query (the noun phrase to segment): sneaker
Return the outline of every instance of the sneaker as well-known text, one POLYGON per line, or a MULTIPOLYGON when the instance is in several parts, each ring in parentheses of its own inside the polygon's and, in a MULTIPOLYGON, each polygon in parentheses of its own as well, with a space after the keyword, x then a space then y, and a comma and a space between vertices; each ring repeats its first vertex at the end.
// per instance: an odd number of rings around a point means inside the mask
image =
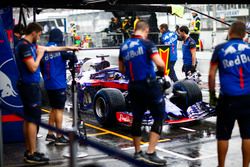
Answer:
POLYGON ((41 156, 38 156, 38 155, 34 153, 35 154, 29 155, 27 153, 25 160, 24 158, 25 162, 35 164, 45 164, 49 162, 49 159, 45 157, 41 156))
POLYGON ((43 157, 45 156, 45 154, 41 152, 34 152, 34 154, 38 156, 43 157))
POLYGON ((144 154, 141 150, 140 152, 135 152, 134 155, 134 159, 139 160, 143 160, 144 158, 144 154))
POLYGON ((143 160, 149 164, 152 165, 156 165, 161 166, 166 165, 167 161, 158 157, 155 151, 154 153, 150 154, 147 153, 143 154, 144 159, 143 160))
MULTIPOLYGON (((38 152, 34 152, 35 155, 40 157, 44 157, 46 155, 44 153, 38 152)), ((27 149, 24 153, 24 160, 28 158, 27 157, 29 152, 27 149)))
POLYGON ((55 135, 53 134, 47 134, 46 139, 44 140, 49 141, 55 141, 56 139, 55 135))
POLYGON ((57 138, 55 142, 55 145, 68 145, 69 144, 69 140, 67 140, 62 134, 62 136, 57 138))

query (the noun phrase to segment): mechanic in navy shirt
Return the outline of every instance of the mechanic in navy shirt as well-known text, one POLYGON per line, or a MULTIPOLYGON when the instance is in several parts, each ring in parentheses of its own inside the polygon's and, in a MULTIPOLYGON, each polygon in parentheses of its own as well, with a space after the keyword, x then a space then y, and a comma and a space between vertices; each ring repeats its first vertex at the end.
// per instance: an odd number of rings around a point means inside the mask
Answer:
POLYGON ((162 73, 164 69, 165 65, 158 52, 158 50, 154 44, 150 41, 147 38, 149 31, 149 25, 144 21, 139 21, 136 26, 134 36, 128 39, 122 44, 120 48, 119 61, 119 69, 129 80, 128 91, 129 95, 132 105, 133 119, 132 128, 132 132, 133 140, 135 148, 135 152, 134 157, 139 160, 145 160, 150 163, 156 165, 162 165, 166 163, 166 160, 161 159, 157 156, 155 151, 155 147, 160 136, 164 119, 165 106, 165 102, 159 84, 156 80, 156 74, 154 70, 154 63, 162 73), (144 114, 147 110, 149 109, 154 120, 154 122, 151 128, 148 150, 145 154, 141 151, 140 145, 141 137, 141 125, 144 114))
POLYGON ((13 29, 14 37, 14 48, 16 46, 18 42, 21 38, 24 32, 23 33, 24 29, 24 28, 23 24, 18 24, 16 25, 15 25, 13 29))
POLYGON ((170 65, 170 71, 169 76, 174 82, 178 81, 178 79, 175 72, 174 67, 177 60, 177 44, 178 36, 175 32, 169 31, 168 26, 167 24, 161 24, 160 27, 160 31, 162 34, 161 38, 160 39, 161 44, 168 45, 170 46, 170 65))
MULTIPOLYGON (((66 89, 67 85, 66 80, 66 61, 69 60, 75 63, 77 60, 76 56, 74 56, 72 52, 68 52, 62 51, 64 52, 52 52, 50 53, 46 52, 42 59, 41 64, 41 71, 43 76, 45 89, 47 90, 48 97, 49 99, 50 105, 52 109, 49 115, 49 125, 54 126, 59 129, 62 129, 63 113, 66 100, 66 89)), ((63 46, 64 44, 63 38, 63 34, 60 29, 54 28, 56 29, 51 30, 49 36, 49 41, 46 46, 50 47, 63 46)), ((68 140, 64 138, 62 134, 57 133, 55 137, 52 131, 49 130, 46 137, 46 141, 55 141, 55 145, 64 145, 68 144, 68 140)))
POLYGON ((41 164, 46 163, 50 160, 48 158, 44 157, 44 153, 40 153, 36 151, 36 145, 37 125, 33 121, 37 122, 41 122, 41 111, 40 107, 41 103, 41 94, 39 85, 40 79, 40 70, 39 65, 45 51, 50 52, 57 51, 72 50, 79 49, 75 47, 50 47, 38 46, 36 43, 40 38, 42 32, 42 28, 40 24, 34 22, 27 25, 25 32, 25 37, 19 41, 15 48, 15 52, 16 60, 19 72, 19 79, 18 86, 19 94, 23 103, 24 108, 24 113, 25 117, 29 118, 29 120, 24 120, 24 130, 25 142, 26 150, 24 154, 24 160, 28 163, 41 164))
POLYGON ((196 44, 194 40, 187 34, 189 34, 189 30, 187 26, 181 26, 179 30, 179 34, 183 41, 182 49, 183 57, 183 63, 182 72, 185 72, 186 77, 190 71, 192 73, 196 71, 197 62, 196 57, 196 44))
POLYGON ((246 27, 244 23, 240 21, 235 21, 231 26, 228 33, 229 41, 226 42, 217 46, 214 51, 211 60, 209 74, 209 83, 210 101, 211 105, 215 105, 217 100, 215 93, 215 80, 217 69, 219 70, 220 88, 220 93, 217 106, 216 105, 217 117, 217 123, 216 134, 218 150, 218 159, 219 167, 225 167, 225 160, 228 148, 229 143, 228 141, 231 137, 232 132, 234 125, 236 119, 238 123, 242 140, 243 167, 248 167, 250 160, 250 48, 249 44, 245 43, 243 40, 246 31, 246 27))

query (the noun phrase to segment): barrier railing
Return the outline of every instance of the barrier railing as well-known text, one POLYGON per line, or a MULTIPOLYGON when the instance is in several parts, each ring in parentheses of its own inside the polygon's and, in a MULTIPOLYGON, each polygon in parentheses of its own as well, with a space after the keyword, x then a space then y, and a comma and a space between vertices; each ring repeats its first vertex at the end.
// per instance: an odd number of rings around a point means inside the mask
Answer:
MULTIPOLYGON (((88 35, 91 39, 92 45, 88 47, 91 48, 95 48, 114 47, 118 47, 125 41, 124 34, 122 33, 109 32, 109 33, 104 32, 90 33, 85 33, 81 32, 76 35, 80 36, 81 41, 88 35)), ((64 36, 65 44, 68 45, 72 45, 74 44, 74 40, 70 33, 65 33, 64 36)), ((157 44, 159 43, 159 38, 161 34, 158 32, 150 32, 149 35, 149 37, 156 38, 152 40, 157 44)), ((47 35, 43 34, 42 36, 41 34, 41 40, 40 38, 39 44, 44 45, 46 45, 48 41, 49 37, 48 33, 47 35)), ((84 47, 84 44, 81 45, 84 47)))

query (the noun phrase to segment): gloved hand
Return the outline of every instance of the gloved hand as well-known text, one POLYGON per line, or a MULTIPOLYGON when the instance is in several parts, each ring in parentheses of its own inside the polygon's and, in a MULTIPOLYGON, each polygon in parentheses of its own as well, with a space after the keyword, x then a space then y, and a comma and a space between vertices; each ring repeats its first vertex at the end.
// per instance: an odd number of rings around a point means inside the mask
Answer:
POLYGON ((156 75, 160 77, 164 77, 165 73, 164 75, 164 71, 158 70, 157 72, 156 70, 156 75))
POLYGON ((217 104, 218 98, 216 96, 215 91, 209 91, 209 102, 211 106, 216 106, 217 104))
POLYGON ((196 72, 196 66, 194 65, 192 65, 191 72, 192 73, 196 72))

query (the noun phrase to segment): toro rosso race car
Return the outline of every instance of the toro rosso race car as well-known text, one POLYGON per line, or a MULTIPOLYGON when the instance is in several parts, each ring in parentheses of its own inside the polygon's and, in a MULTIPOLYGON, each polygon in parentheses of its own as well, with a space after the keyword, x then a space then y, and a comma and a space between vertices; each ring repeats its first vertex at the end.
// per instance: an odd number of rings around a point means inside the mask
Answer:
MULTIPOLYGON (((83 66, 87 64, 93 68, 83 72, 78 77, 77 83, 78 91, 78 102, 82 111, 93 108, 94 113, 97 120, 102 126, 110 126, 119 123, 128 126, 132 125, 133 116, 131 111, 129 95, 127 91, 128 87, 128 81, 122 73, 120 73, 117 66, 111 67, 108 61, 104 60, 104 56, 101 61, 90 59, 83 63, 83 66), (87 61, 93 61, 91 63, 87 61)), ((188 122, 197 120, 201 120, 215 115, 215 109, 208 104, 202 101, 202 93, 197 83, 190 79, 184 79, 176 82, 171 86, 170 82, 167 81, 166 77, 157 77, 157 81, 161 84, 161 88, 164 93, 164 97, 166 105, 165 110, 167 117, 164 123, 171 124, 175 124, 188 122), (165 91, 171 87, 172 91, 171 93, 165 93, 165 91)), ((144 114, 143 125, 150 125, 154 122, 149 110, 144 114)))

